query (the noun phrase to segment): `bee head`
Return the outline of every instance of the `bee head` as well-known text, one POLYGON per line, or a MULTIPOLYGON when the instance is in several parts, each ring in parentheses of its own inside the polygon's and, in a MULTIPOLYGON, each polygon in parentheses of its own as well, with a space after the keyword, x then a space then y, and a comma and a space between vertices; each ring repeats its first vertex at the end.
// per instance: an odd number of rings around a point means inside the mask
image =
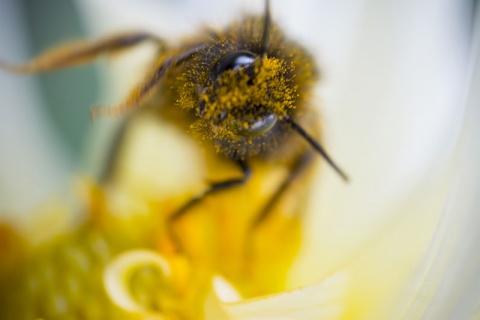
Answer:
POLYGON ((198 110, 199 115, 204 119, 211 122, 215 127, 221 127, 225 130, 230 131, 232 135, 247 136, 258 136, 264 134, 273 128, 277 120, 287 115, 289 109, 293 108, 296 88, 291 85, 291 81, 287 74, 291 74, 293 70, 289 70, 283 60, 259 56, 247 51, 239 50, 230 53, 221 58, 214 70, 215 74, 215 80, 203 92, 198 110))
POLYGON ((184 64, 171 87, 178 87, 178 92, 175 100, 182 108, 191 110, 191 116, 196 118, 190 126, 190 132, 199 140, 212 142, 218 152, 235 159, 243 159, 259 155, 266 155, 277 147, 292 140, 287 136, 291 128, 286 119, 297 119, 299 109, 305 109, 305 103, 309 96, 311 85, 316 81, 317 73, 314 61, 304 48, 284 35, 279 26, 271 22, 269 4, 267 0, 264 16, 247 16, 243 19, 233 23, 221 32, 211 31, 206 39, 186 47, 198 47, 198 43, 205 44, 190 61, 184 64))
POLYGON ((236 151, 245 156, 250 156, 259 153, 261 148, 255 151, 255 146, 268 141, 269 136, 275 132, 280 120, 287 116, 294 107, 297 89, 292 80, 294 65, 288 65, 284 60, 257 54, 244 50, 237 50, 228 53, 221 57, 212 69, 211 80, 208 86, 204 89, 199 97, 199 104, 196 112, 201 119, 198 124, 201 128, 204 138, 211 140, 221 149, 225 145, 236 146, 236 151))

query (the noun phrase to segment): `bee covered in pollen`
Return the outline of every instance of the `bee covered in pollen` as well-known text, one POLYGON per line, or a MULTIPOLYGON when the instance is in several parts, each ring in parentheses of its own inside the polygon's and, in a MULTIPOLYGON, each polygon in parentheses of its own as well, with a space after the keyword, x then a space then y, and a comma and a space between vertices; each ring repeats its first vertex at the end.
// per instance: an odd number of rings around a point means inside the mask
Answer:
MULTIPOLYGON (((102 54, 115 53, 135 46, 144 42, 158 43, 159 51, 157 59, 142 82, 137 85, 125 99, 117 105, 92 108, 91 115, 94 119, 100 116, 114 116, 141 109, 147 102, 158 109, 157 115, 164 117, 203 144, 211 156, 237 165, 242 174, 211 183, 203 192, 192 197, 169 216, 169 223, 174 223, 203 201, 207 197, 217 197, 223 190, 241 188, 256 175, 257 164, 269 166, 286 166, 288 173, 269 198, 256 213, 252 213, 251 228, 258 226, 269 216, 275 206, 289 190, 294 182, 305 176, 307 169, 311 167, 316 153, 320 154, 327 162, 344 180, 348 180, 346 174, 337 166, 319 143, 320 135, 319 121, 310 104, 312 89, 319 76, 314 59, 303 47, 293 40, 286 37, 278 25, 272 22, 268 0, 263 15, 247 16, 219 31, 210 30, 182 43, 177 47, 171 47, 158 37, 148 32, 134 32, 117 35, 97 41, 71 43, 55 48, 24 64, 16 65, 0 62, 0 68, 17 73, 31 73, 51 71, 88 62, 102 54)), ((109 173, 114 172, 116 155, 121 142, 111 149, 107 166, 109 173)))

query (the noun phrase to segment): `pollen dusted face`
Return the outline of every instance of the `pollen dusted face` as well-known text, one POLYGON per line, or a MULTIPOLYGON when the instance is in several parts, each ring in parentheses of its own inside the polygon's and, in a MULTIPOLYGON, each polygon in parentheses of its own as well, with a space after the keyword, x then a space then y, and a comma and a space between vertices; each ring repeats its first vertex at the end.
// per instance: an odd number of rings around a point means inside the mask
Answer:
POLYGON ((184 66, 182 71, 176 79, 179 90, 177 101, 182 107, 194 110, 197 119, 190 127, 191 131, 198 139, 212 141, 217 151, 233 159, 244 159, 254 156, 266 154, 280 144, 288 143, 289 126, 281 121, 285 118, 293 118, 302 109, 309 94, 309 88, 316 78, 316 71, 313 61, 303 48, 285 38, 276 25, 272 25, 270 43, 263 54, 260 49, 261 33, 264 21, 262 17, 251 17, 239 23, 234 24, 223 33, 212 35, 204 48, 188 62, 184 66))
POLYGON ((225 149, 224 143, 228 144, 229 151, 234 158, 238 156, 243 157, 254 155, 267 147, 269 142, 281 133, 276 126, 281 125, 277 120, 287 116, 289 111, 294 108, 296 89, 292 87, 291 80, 285 75, 289 70, 284 66, 284 62, 274 58, 267 58, 262 60, 258 58, 251 63, 235 70, 231 69, 223 71, 206 89, 200 97, 200 103, 204 110, 198 110, 201 120, 195 123, 194 127, 203 129, 207 138, 213 140, 217 146, 224 146, 220 149, 225 149))

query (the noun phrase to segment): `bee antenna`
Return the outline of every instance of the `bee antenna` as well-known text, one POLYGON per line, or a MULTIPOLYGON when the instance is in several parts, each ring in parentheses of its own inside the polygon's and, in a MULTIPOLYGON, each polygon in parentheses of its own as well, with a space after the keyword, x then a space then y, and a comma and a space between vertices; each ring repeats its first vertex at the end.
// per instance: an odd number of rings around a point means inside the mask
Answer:
POLYGON ((290 125, 290 127, 306 140, 327 162, 340 176, 344 181, 348 182, 349 180, 348 176, 339 168, 327 153, 323 147, 316 141, 298 124, 291 119, 287 118, 283 120, 290 125))
POLYGON ((271 25, 270 3, 270 2, 271 1, 267 0, 265 2, 264 27, 262 36, 260 44, 260 53, 264 55, 266 51, 269 44, 270 33, 271 25))

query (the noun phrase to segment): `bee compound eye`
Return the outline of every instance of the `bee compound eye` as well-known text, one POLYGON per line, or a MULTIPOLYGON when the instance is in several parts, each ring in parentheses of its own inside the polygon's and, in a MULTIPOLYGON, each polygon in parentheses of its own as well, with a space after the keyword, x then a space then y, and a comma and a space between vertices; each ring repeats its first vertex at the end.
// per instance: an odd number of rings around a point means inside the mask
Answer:
POLYGON ((239 69, 252 64, 255 59, 255 55, 251 52, 243 50, 239 50, 237 51, 231 52, 222 57, 219 62, 217 66, 216 72, 217 76, 218 76, 227 70, 231 70, 235 71, 239 69))
POLYGON ((254 121, 250 122, 246 127, 239 125, 237 129, 239 133, 245 136, 259 136, 269 131, 273 128, 279 118, 273 113, 259 118, 254 121))

